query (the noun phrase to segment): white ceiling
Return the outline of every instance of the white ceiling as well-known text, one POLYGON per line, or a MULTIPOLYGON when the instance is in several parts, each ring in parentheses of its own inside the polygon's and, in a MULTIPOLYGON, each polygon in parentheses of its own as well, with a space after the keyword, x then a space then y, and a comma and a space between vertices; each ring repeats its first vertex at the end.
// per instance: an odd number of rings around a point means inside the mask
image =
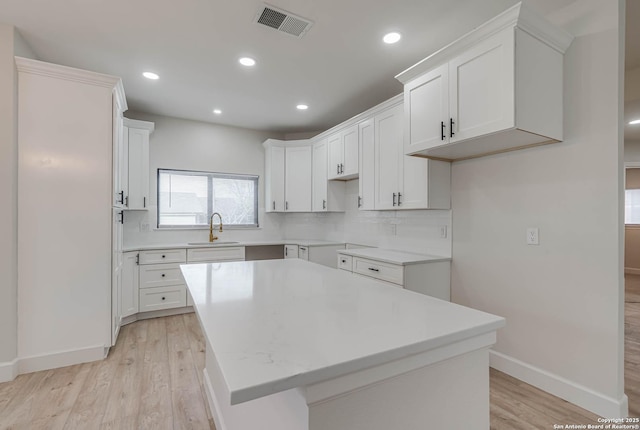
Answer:
MULTIPOLYGON (((324 130, 402 91, 402 86, 393 76, 514 4, 515 0, 269 0, 270 4, 311 20, 315 23, 304 37, 299 39, 253 23, 255 15, 263 2, 254 0, 0 0, 0 22, 14 24, 41 60, 121 76, 131 110, 284 133, 324 130), (401 32, 404 38, 396 45, 384 45, 380 37, 392 30, 401 32), (254 57, 258 64, 251 69, 241 67, 236 60, 244 55, 254 57), (144 70, 160 74, 160 81, 150 81, 140 76, 144 70), (302 101, 311 107, 306 112, 299 111, 294 107, 302 101), (213 116, 213 108, 222 109, 223 115, 213 116)), ((577 0, 531 0, 531 6, 545 15, 559 8, 569 8, 577 0)), ((627 40, 627 63, 640 67, 640 50, 627 40)), ((627 13, 640 17, 640 1, 630 0, 627 13)), ((627 26, 634 33, 633 41, 640 40, 640 27, 627 26)))

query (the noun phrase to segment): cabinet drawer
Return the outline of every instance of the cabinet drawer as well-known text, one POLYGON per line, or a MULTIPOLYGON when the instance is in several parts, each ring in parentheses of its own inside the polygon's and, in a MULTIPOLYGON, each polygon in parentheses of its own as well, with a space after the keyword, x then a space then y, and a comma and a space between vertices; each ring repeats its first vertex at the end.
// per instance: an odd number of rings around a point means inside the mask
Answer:
POLYGON ((202 262, 234 261, 244 261, 245 257, 245 247, 223 247, 219 248, 203 248, 187 249, 187 260, 189 263, 202 262))
POLYGON ((337 258, 338 258, 337 266, 339 269, 346 270, 350 272, 354 271, 353 270, 353 257, 348 255, 346 255, 338 254, 337 258))
POLYGON ((361 274, 400 285, 403 285, 403 275, 404 273, 403 266, 379 262, 378 261, 354 257, 353 260, 353 272, 361 274))
POLYGON ((140 288, 149 288, 172 285, 183 284, 185 283, 180 270, 180 264, 157 264, 153 265, 145 265, 140 267, 140 288))
POLYGON ((175 285, 171 286, 143 289, 140 290, 139 305, 140 312, 144 312, 181 307, 186 306, 186 285, 175 285))
POLYGON ((186 249, 170 249, 168 250, 157 250, 141 251, 140 253, 139 264, 143 265, 147 264, 170 263, 186 263, 186 249))

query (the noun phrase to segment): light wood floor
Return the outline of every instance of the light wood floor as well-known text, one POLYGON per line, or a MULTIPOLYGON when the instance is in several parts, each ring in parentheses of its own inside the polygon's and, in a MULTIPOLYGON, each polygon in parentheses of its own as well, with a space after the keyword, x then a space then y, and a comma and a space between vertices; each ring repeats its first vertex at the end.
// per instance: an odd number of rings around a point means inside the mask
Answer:
MULTIPOLYGON (((53 370, 21 375, 12 382, 0 384, 0 429, 30 430, 81 429, 159 429, 215 429, 207 407, 202 385, 202 370, 204 366, 204 341, 194 313, 137 322, 123 328, 117 343, 106 360, 53 370)), ((554 424, 583 424, 596 423, 597 416, 507 375, 492 369, 490 382, 491 396, 491 430, 552 429, 554 424)), ((625 326, 625 387, 629 398, 630 416, 640 417, 640 276, 626 276, 627 295, 625 326)))

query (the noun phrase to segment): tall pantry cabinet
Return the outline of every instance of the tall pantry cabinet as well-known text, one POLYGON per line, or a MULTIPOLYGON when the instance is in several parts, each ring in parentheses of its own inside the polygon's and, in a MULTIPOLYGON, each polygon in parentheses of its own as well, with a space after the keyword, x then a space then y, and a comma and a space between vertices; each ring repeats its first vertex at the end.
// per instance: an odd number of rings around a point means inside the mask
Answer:
POLYGON ((119 325, 118 288, 122 263, 122 235, 123 209, 120 159, 123 135, 122 114, 127 108, 121 80, 115 77, 17 57, 19 110, 18 115, 18 214, 20 221, 18 228, 18 355, 21 359, 21 373, 99 359, 103 358, 115 339, 119 325))

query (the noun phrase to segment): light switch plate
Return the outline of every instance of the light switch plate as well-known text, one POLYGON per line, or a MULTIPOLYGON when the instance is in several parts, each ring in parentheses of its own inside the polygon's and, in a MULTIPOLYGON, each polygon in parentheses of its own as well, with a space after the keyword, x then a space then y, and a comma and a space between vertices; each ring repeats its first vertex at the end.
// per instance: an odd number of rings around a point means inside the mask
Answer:
POLYGON ((527 228, 526 233, 526 241, 527 245, 539 245, 539 229, 537 228, 527 228))
POLYGON ((445 225, 441 226, 440 225, 439 230, 440 238, 446 238, 447 236, 447 226, 445 225))

